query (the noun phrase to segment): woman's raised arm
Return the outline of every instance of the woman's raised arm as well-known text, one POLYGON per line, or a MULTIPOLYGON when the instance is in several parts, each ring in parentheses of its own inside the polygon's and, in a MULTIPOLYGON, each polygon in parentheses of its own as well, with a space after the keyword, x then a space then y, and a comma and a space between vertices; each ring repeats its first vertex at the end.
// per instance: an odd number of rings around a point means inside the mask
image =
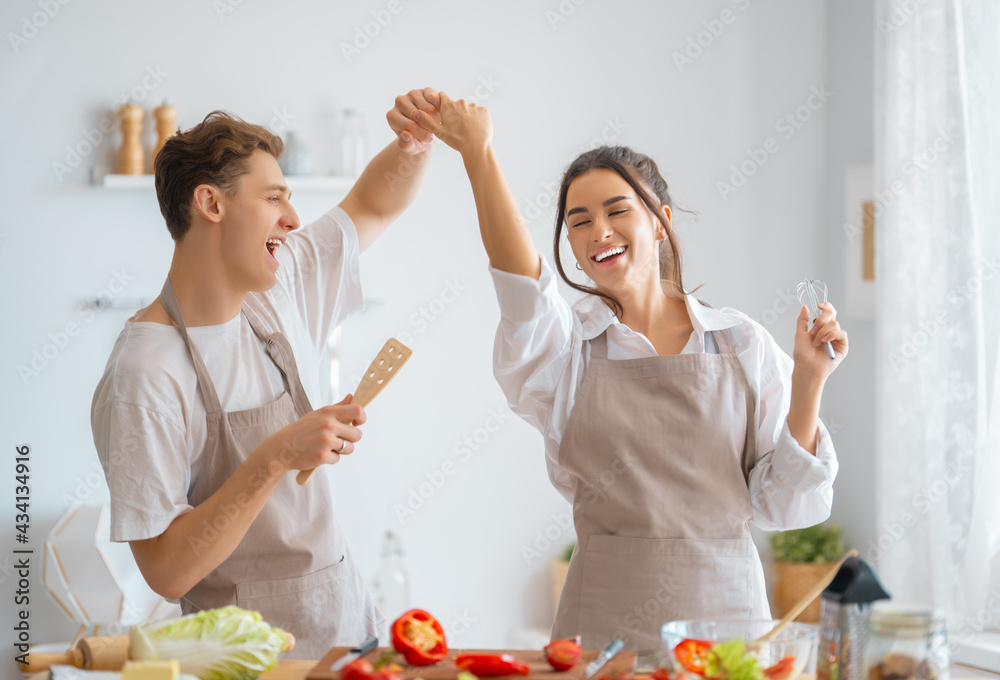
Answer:
POLYGON ((470 180, 476 204, 482 240, 492 265, 497 269, 538 279, 541 269, 538 252, 500 167, 492 145, 493 126, 488 110, 475 104, 468 104, 463 100, 454 101, 441 91, 437 105, 443 122, 438 123, 433 117, 417 110, 412 113, 413 120, 461 154, 470 180))

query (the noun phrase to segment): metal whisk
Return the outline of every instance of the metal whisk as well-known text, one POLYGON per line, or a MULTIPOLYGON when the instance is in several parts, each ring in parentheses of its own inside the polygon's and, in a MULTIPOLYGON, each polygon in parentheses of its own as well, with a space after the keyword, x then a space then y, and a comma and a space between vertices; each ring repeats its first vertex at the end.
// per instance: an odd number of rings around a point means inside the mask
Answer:
MULTIPOLYGON (((807 278, 797 285, 797 297, 800 303, 808 308, 811 321, 813 324, 820 314, 819 303, 827 301, 828 291, 827 284, 821 280, 811 280, 807 278)), ((826 342, 825 345, 828 356, 832 360, 836 360, 836 354, 831 343, 826 342)))

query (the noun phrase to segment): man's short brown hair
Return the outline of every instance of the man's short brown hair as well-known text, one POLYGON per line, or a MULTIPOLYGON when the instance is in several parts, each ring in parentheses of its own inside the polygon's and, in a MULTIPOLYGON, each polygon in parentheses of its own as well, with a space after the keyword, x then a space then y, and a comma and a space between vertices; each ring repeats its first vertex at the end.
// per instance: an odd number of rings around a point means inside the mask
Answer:
POLYGON ((246 161, 258 148, 278 159, 284 149, 282 140, 261 126, 248 123, 228 112, 216 110, 208 114, 201 123, 168 139, 157 154, 154 163, 155 186, 160 209, 174 242, 179 242, 190 227, 193 193, 196 187, 203 184, 216 186, 230 195, 235 195, 236 180, 247 172, 246 161))

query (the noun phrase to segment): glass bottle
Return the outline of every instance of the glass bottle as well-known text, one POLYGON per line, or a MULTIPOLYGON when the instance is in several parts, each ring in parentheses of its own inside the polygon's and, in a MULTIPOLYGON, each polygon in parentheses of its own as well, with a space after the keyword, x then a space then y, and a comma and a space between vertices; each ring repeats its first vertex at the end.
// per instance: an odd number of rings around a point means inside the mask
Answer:
POLYGON ((359 176, 366 164, 365 136, 364 123, 364 110, 349 107, 343 111, 341 142, 341 161, 340 174, 353 177, 359 176))
POLYGON ((867 680, 950 680, 950 660, 947 645, 944 613, 940 608, 908 607, 890 603, 873 607, 869 623, 870 633, 866 654, 867 680))
MULTIPOLYGON (((410 608, 409 578, 404 566, 401 544, 398 536, 391 531, 386 531, 383 541, 382 552, 382 561, 379 567, 372 592, 376 603, 389 624, 410 608)), ((379 631, 380 640, 388 640, 388 630, 379 631)))
POLYGON ((311 154, 308 149, 300 140, 294 131, 289 131, 284 140, 284 151, 277 163, 285 176, 308 176, 314 173, 314 163, 311 154))

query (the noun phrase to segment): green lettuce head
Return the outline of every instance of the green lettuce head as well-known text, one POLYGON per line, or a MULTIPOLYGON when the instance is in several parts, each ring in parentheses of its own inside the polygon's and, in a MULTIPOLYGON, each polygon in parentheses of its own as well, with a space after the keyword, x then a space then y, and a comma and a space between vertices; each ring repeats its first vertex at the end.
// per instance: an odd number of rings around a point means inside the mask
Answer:
POLYGON ((294 639, 289 633, 264 623, 259 612, 244 610, 235 606, 202 611, 175 619, 132 627, 130 635, 130 657, 137 660, 177 659, 182 673, 190 673, 204 680, 229 680, 243 678, 254 678, 275 667, 279 652, 290 650, 294 645, 294 639))

